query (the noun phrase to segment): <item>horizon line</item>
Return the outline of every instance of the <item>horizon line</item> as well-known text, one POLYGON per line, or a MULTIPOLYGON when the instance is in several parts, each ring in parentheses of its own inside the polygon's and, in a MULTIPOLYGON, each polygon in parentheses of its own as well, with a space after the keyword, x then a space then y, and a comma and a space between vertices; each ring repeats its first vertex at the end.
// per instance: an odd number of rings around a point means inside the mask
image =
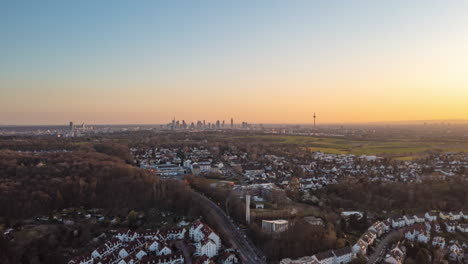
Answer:
MULTIPOLYGON (((468 123, 468 119, 427 119, 425 120, 408 120, 386 121, 379 121, 357 122, 321 122, 316 124, 316 126, 325 125, 360 125, 381 124, 379 125, 391 124, 408 123, 408 124, 420 122, 453 122, 468 123)), ((166 125, 171 122, 161 123, 98 123, 90 123, 82 122, 76 124, 83 124, 93 126, 125 126, 123 125, 132 126, 144 125, 147 126, 153 126, 166 125)), ((15 127, 38 126, 69 126, 68 122, 51 124, 0 124, 0 127, 15 127)), ((313 122, 300 123, 274 122, 247 122, 248 124, 263 125, 314 125, 313 122)), ((242 123, 233 123, 236 124, 243 124, 242 123)), ((227 124, 229 127, 230 123, 227 124)))

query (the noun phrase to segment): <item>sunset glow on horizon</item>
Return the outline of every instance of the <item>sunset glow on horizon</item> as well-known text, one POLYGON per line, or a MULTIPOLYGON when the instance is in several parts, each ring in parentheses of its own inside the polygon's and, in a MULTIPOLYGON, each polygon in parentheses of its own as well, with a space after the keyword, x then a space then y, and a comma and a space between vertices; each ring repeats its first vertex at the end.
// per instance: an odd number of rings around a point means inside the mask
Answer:
POLYGON ((352 123, 415 120, 468 119, 468 1, 458 1, 211 1, 75 1, 13 1, 0 4, 0 124, 8 125, 65 124, 71 120, 93 124, 155 124, 169 122, 173 117, 190 122, 198 120, 229 120, 232 116, 237 122, 266 123, 311 123, 314 111, 321 123, 352 123))

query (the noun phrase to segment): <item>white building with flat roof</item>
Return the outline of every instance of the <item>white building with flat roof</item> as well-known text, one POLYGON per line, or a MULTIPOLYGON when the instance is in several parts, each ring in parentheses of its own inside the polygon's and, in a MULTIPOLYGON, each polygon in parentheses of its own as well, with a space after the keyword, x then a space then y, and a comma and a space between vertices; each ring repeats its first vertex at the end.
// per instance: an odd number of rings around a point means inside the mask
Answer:
POLYGON ((288 229, 289 223, 287 220, 262 220, 262 230, 267 232, 274 233, 286 231, 288 229))

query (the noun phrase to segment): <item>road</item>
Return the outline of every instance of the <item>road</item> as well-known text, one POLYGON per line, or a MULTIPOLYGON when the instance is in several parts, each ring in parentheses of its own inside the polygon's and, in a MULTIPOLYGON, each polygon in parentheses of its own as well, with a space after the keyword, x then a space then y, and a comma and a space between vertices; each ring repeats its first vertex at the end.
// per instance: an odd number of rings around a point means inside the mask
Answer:
POLYGON ((195 196, 202 202, 206 204, 211 208, 213 213, 212 217, 215 217, 221 228, 223 228, 225 232, 224 233, 228 235, 227 239, 232 248, 238 251, 238 255, 242 263, 247 264, 262 264, 266 263, 263 256, 259 256, 258 251, 251 241, 247 239, 246 235, 234 224, 220 207, 215 203, 209 199, 205 196, 195 191, 194 192, 195 196))
POLYGON ((385 255, 387 246, 389 242, 393 239, 398 237, 399 235, 399 230, 392 230, 391 232, 385 235, 385 236, 379 243, 375 248, 375 249, 374 253, 370 256, 369 257, 367 263, 369 264, 373 264, 377 263, 380 259, 382 257, 385 255))

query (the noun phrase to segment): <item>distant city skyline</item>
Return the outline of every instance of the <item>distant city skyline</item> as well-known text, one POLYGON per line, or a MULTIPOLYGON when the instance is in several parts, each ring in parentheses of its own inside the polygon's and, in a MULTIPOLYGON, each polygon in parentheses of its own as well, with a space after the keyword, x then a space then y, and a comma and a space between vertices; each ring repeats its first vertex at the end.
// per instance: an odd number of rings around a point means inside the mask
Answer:
POLYGON ((232 2, 208 0, 196 1, 90 1, 24 1, 2 2, 0 12, 0 125, 41 125, 66 124, 73 119, 79 124, 164 124, 174 116, 180 120, 224 120, 230 125, 230 117, 251 123, 314 124, 313 113, 317 112, 317 124, 387 122, 413 120, 468 119, 468 18, 468 2, 427 0, 403 1, 338 0, 300 1, 238 1, 232 2))

